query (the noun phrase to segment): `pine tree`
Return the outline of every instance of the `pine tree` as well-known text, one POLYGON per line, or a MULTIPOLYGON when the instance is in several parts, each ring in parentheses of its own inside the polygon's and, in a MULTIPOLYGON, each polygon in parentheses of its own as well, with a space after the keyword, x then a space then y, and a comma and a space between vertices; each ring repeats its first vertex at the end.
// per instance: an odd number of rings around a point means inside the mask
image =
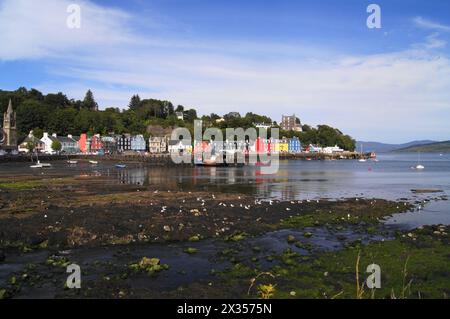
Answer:
POLYGON ((131 99, 129 104, 129 108, 132 110, 138 109, 141 103, 141 100, 139 96, 139 95, 135 94, 137 95, 133 95, 131 99))
POLYGON ((98 111, 98 105, 95 100, 93 94, 91 90, 88 90, 85 97, 83 101, 83 107, 90 110, 94 111, 98 111))

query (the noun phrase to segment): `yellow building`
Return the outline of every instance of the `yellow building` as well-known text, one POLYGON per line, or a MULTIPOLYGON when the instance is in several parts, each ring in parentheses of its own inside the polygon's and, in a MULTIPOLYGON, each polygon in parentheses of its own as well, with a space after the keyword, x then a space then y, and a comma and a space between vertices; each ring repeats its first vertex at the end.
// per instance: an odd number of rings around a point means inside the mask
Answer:
POLYGON ((286 154, 289 150, 289 144, 287 142, 283 141, 279 143, 278 144, 279 152, 283 153, 286 152, 286 154))

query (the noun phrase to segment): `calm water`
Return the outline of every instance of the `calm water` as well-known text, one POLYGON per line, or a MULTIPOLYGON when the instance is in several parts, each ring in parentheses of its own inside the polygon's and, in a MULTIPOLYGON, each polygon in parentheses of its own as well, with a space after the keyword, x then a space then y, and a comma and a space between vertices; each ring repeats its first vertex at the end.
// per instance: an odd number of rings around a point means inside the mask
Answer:
MULTIPOLYGON (((203 190, 214 192, 237 192, 251 194, 264 199, 297 200, 323 198, 336 199, 354 197, 380 198, 396 200, 402 198, 414 201, 450 195, 450 154, 422 154, 420 163, 425 166, 425 170, 419 171, 412 169, 418 162, 418 154, 380 154, 378 163, 370 160, 364 163, 351 160, 329 161, 281 161, 279 172, 275 175, 261 175, 259 167, 255 166, 233 167, 181 167, 177 168, 159 167, 148 167, 141 165, 130 166, 126 169, 115 169, 114 163, 104 162, 95 167, 83 162, 71 167, 64 162, 54 163, 52 169, 41 171, 34 171, 28 167, 29 163, 0 165, 0 175, 23 174, 69 175, 90 174, 97 174, 111 177, 112 182, 145 185, 154 185, 162 189, 203 190), (428 194, 414 194, 411 189, 431 189, 442 190, 442 193, 428 194)), ((440 201, 439 205, 435 203, 431 210, 442 215, 437 220, 449 220, 450 201, 440 201)), ((408 223, 407 219, 401 222, 408 223)))

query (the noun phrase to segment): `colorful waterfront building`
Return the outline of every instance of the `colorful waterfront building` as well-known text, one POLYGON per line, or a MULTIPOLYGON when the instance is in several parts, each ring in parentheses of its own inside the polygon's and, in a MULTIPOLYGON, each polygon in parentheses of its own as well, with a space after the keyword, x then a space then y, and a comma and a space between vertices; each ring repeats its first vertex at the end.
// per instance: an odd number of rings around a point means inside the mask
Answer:
POLYGON ((104 153, 104 147, 100 134, 95 134, 97 135, 92 136, 90 146, 90 152, 95 153, 104 153))
POLYGON ((48 132, 44 132, 41 141, 44 145, 44 150, 43 148, 44 153, 50 154, 54 154, 56 153, 53 149, 52 147, 54 142, 57 142, 58 140, 56 134, 50 135, 49 136, 48 132))
POLYGON ((115 138, 111 136, 103 136, 102 135, 101 140, 103 144, 104 153, 107 154, 115 154, 117 151, 117 142, 115 138))
POLYGON ((167 153, 168 149, 168 143, 169 139, 166 135, 165 137, 150 137, 149 140, 149 152, 152 154, 156 154, 167 153))
POLYGON ((259 137, 256 139, 255 148, 256 153, 264 153, 266 151, 266 147, 264 141, 259 137))
POLYGON ((79 139, 78 142, 78 148, 79 148, 81 153, 89 153, 90 151, 90 140, 87 135, 88 134, 85 133, 81 134, 79 139))
POLYGON ((193 148, 191 144, 187 141, 181 140, 170 140, 168 145, 168 149, 170 153, 183 153, 181 154, 188 153, 192 153, 193 148))
POLYGON ((287 139, 281 139, 283 140, 278 140, 278 149, 280 153, 288 153, 289 151, 289 144, 287 139))
POLYGON ((301 153, 302 149, 301 143, 299 139, 296 137, 289 139, 288 142, 289 153, 301 153))
POLYGON ((131 136, 128 134, 123 134, 117 138, 117 148, 119 152, 123 152, 131 150, 131 136))
POLYGON ((320 147, 310 144, 308 148, 307 147, 307 152, 312 153, 322 153, 323 149, 320 147))
POLYGON ((131 142, 131 150, 137 152, 145 152, 147 147, 146 142, 146 141, 143 135, 135 135, 137 136, 132 136, 131 139, 130 144, 131 142))

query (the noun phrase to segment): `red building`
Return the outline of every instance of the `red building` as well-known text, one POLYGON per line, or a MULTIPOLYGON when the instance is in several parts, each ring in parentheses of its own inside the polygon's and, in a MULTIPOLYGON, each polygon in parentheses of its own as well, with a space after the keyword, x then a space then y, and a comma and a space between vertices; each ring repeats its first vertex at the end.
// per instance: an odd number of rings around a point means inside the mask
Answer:
POLYGON ((82 153, 87 153, 90 151, 89 142, 89 138, 88 140, 87 134, 81 134, 78 143, 79 148, 82 153))
POLYGON ((96 153, 94 152, 100 152, 104 150, 104 146, 102 141, 100 135, 95 135, 91 138, 90 147, 90 152, 96 153))

